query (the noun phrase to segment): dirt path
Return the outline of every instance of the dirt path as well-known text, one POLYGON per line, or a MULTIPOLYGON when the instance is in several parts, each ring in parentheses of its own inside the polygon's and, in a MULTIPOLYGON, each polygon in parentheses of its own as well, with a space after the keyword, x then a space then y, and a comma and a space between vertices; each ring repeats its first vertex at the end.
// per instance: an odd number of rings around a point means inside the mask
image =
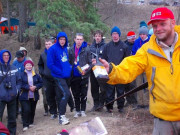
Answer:
MULTIPOLYGON (((25 132, 22 131, 22 125, 20 121, 20 116, 18 117, 17 122, 17 135, 56 135, 58 131, 60 131, 63 129, 71 129, 71 128, 76 126, 81 123, 89 120, 98 116, 101 119, 105 126, 108 132, 108 135, 151 135, 152 131, 153 119, 148 110, 139 110, 133 111, 131 107, 126 107, 125 109, 125 113, 121 114, 117 112, 116 106, 113 113, 111 113, 113 114, 107 113, 105 109, 101 112, 90 112, 91 106, 92 108, 92 100, 91 95, 89 90, 88 96, 87 109, 87 117, 82 118, 82 117, 77 119, 73 118, 74 113, 71 113, 69 107, 67 107, 67 117, 70 118, 70 122, 72 122, 68 125, 64 126, 58 124, 58 119, 52 120, 51 121, 50 116, 43 116, 44 111, 43 106, 42 99, 42 95, 37 105, 36 113, 35 118, 35 127, 31 128, 25 132)), ((5 116, 6 116, 6 112, 5 111, 3 121, 5 122, 6 121, 5 116)))

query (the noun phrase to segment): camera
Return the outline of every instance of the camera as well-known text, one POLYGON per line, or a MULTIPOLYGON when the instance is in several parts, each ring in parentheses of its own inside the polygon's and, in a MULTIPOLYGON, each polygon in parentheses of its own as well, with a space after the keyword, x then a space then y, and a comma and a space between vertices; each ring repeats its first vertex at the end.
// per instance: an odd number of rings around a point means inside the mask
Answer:
POLYGON ((12 88, 11 82, 7 82, 4 84, 5 88, 10 89, 12 88))

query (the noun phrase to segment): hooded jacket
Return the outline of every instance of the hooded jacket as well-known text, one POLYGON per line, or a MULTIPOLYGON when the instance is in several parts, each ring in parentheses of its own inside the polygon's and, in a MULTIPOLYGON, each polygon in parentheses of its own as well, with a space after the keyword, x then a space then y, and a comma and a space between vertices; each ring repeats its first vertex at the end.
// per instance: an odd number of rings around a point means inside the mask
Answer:
POLYGON ((140 37, 137 39, 136 39, 132 48, 132 55, 135 55, 138 49, 141 48, 142 45, 149 41, 150 37, 149 34, 147 38, 147 39, 143 41, 140 37))
POLYGON ((21 80, 20 75, 16 67, 12 65, 10 65, 11 57, 11 53, 7 50, 1 50, 0 53, 0 80, 2 80, 3 76, 5 76, 7 72, 8 72, 7 76, 4 78, 0 85, 0 100, 3 101, 9 102, 14 99, 16 98, 17 94, 20 89, 21 84, 21 80), (6 66, 3 59, 3 54, 4 52, 8 52, 10 57, 9 56, 9 60, 7 64, 6 66), (5 87, 5 84, 11 85, 11 88, 9 88, 5 87))
POLYGON ((57 36, 57 40, 55 44, 51 47, 48 49, 47 58, 47 65, 50 70, 51 70, 51 74, 53 77, 62 78, 69 78, 71 75, 72 66, 70 65, 69 60, 67 47, 68 45, 68 40, 67 36, 65 32, 60 32, 57 36), (60 45, 59 40, 60 37, 64 37, 66 38, 66 42, 64 46, 63 47, 60 45))
POLYGON ((91 69, 92 62, 91 61, 91 55, 89 47, 88 47, 86 42, 83 42, 80 48, 79 49, 78 55, 79 59, 78 57, 79 61, 78 60, 77 65, 74 64, 75 58, 75 48, 76 44, 74 42, 74 44, 69 50, 69 60, 71 65, 73 65, 73 73, 72 73, 74 77, 80 77, 81 75, 78 70, 77 67, 78 66, 82 67, 86 65, 87 64, 89 64, 89 67, 84 76, 81 77, 86 78, 89 76, 89 72, 91 69))
POLYGON ((32 62, 32 59, 28 56, 28 52, 26 48, 24 47, 20 47, 20 49, 18 49, 23 51, 24 49, 27 53, 26 60, 31 60, 32 62))
POLYGON ((180 84, 179 86, 180 78, 180 26, 175 26, 175 30, 178 34, 178 39, 175 45, 174 50, 172 54, 172 62, 170 62, 162 49, 156 42, 156 36, 153 34, 148 42, 141 47, 137 52, 136 55, 125 58, 122 62, 122 63, 117 66, 113 65, 112 71, 109 75, 109 79, 108 83, 111 84, 123 83, 124 84, 131 82, 139 75, 144 72, 146 73, 148 83, 148 87, 150 95, 150 113, 156 117, 168 121, 180 121, 180 84))

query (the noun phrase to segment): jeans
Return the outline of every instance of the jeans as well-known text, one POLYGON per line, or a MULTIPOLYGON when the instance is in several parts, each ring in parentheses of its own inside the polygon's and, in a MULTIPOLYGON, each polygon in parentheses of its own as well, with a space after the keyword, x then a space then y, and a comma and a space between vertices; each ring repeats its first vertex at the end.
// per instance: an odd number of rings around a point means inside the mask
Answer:
POLYGON ((34 119, 36 107, 37 101, 32 100, 34 99, 30 99, 28 100, 21 100, 20 102, 23 109, 21 110, 23 110, 22 114, 23 118, 23 127, 29 127, 29 125, 34 123, 34 119))
MULTIPOLYGON (((106 103, 108 103, 114 100, 115 98, 115 90, 117 93, 117 97, 118 97, 124 94, 125 89, 125 85, 123 84, 114 85, 106 84, 106 95, 107 93, 106 103)), ((117 103, 118 109, 122 109, 124 106, 125 99, 124 98, 122 98, 118 100, 117 99, 117 103)), ((108 110, 109 109, 113 109, 113 106, 114 102, 106 106, 108 110)))
POLYGON ((65 115, 66 109, 67 104, 71 95, 70 91, 67 84, 66 79, 58 78, 54 78, 56 85, 56 96, 58 105, 59 115, 59 116, 64 115, 65 115))
POLYGON ((10 102, 0 101, 0 119, 2 122, 2 119, 5 107, 7 105, 8 120, 8 122, 7 127, 10 133, 10 135, 16 135, 16 98, 11 101, 10 102))

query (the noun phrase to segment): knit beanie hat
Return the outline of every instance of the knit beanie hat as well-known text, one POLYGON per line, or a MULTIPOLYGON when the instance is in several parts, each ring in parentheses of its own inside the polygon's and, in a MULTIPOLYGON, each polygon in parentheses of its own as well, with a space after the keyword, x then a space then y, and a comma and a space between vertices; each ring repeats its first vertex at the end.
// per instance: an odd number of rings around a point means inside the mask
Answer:
POLYGON ((117 32, 119 34, 119 38, 121 36, 121 32, 119 28, 116 26, 114 27, 113 27, 111 31, 111 36, 113 32, 117 32))
POLYGON ((145 21, 141 21, 140 23, 140 27, 142 27, 143 26, 148 27, 145 21))
POLYGON ((137 38, 136 37, 136 35, 134 31, 129 31, 127 34, 127 39, 137 38))
POLYGON ((144 26, 143 26, 139 28, 139 36, 140 34, 144 34, 148 35, 148 28, 144 26))
POLYGON ((34 66, 34 63, 30 60, 26 60, 24 63, 24 68, 25 66, 25 65, 29 63, 33 66, 34 66))

